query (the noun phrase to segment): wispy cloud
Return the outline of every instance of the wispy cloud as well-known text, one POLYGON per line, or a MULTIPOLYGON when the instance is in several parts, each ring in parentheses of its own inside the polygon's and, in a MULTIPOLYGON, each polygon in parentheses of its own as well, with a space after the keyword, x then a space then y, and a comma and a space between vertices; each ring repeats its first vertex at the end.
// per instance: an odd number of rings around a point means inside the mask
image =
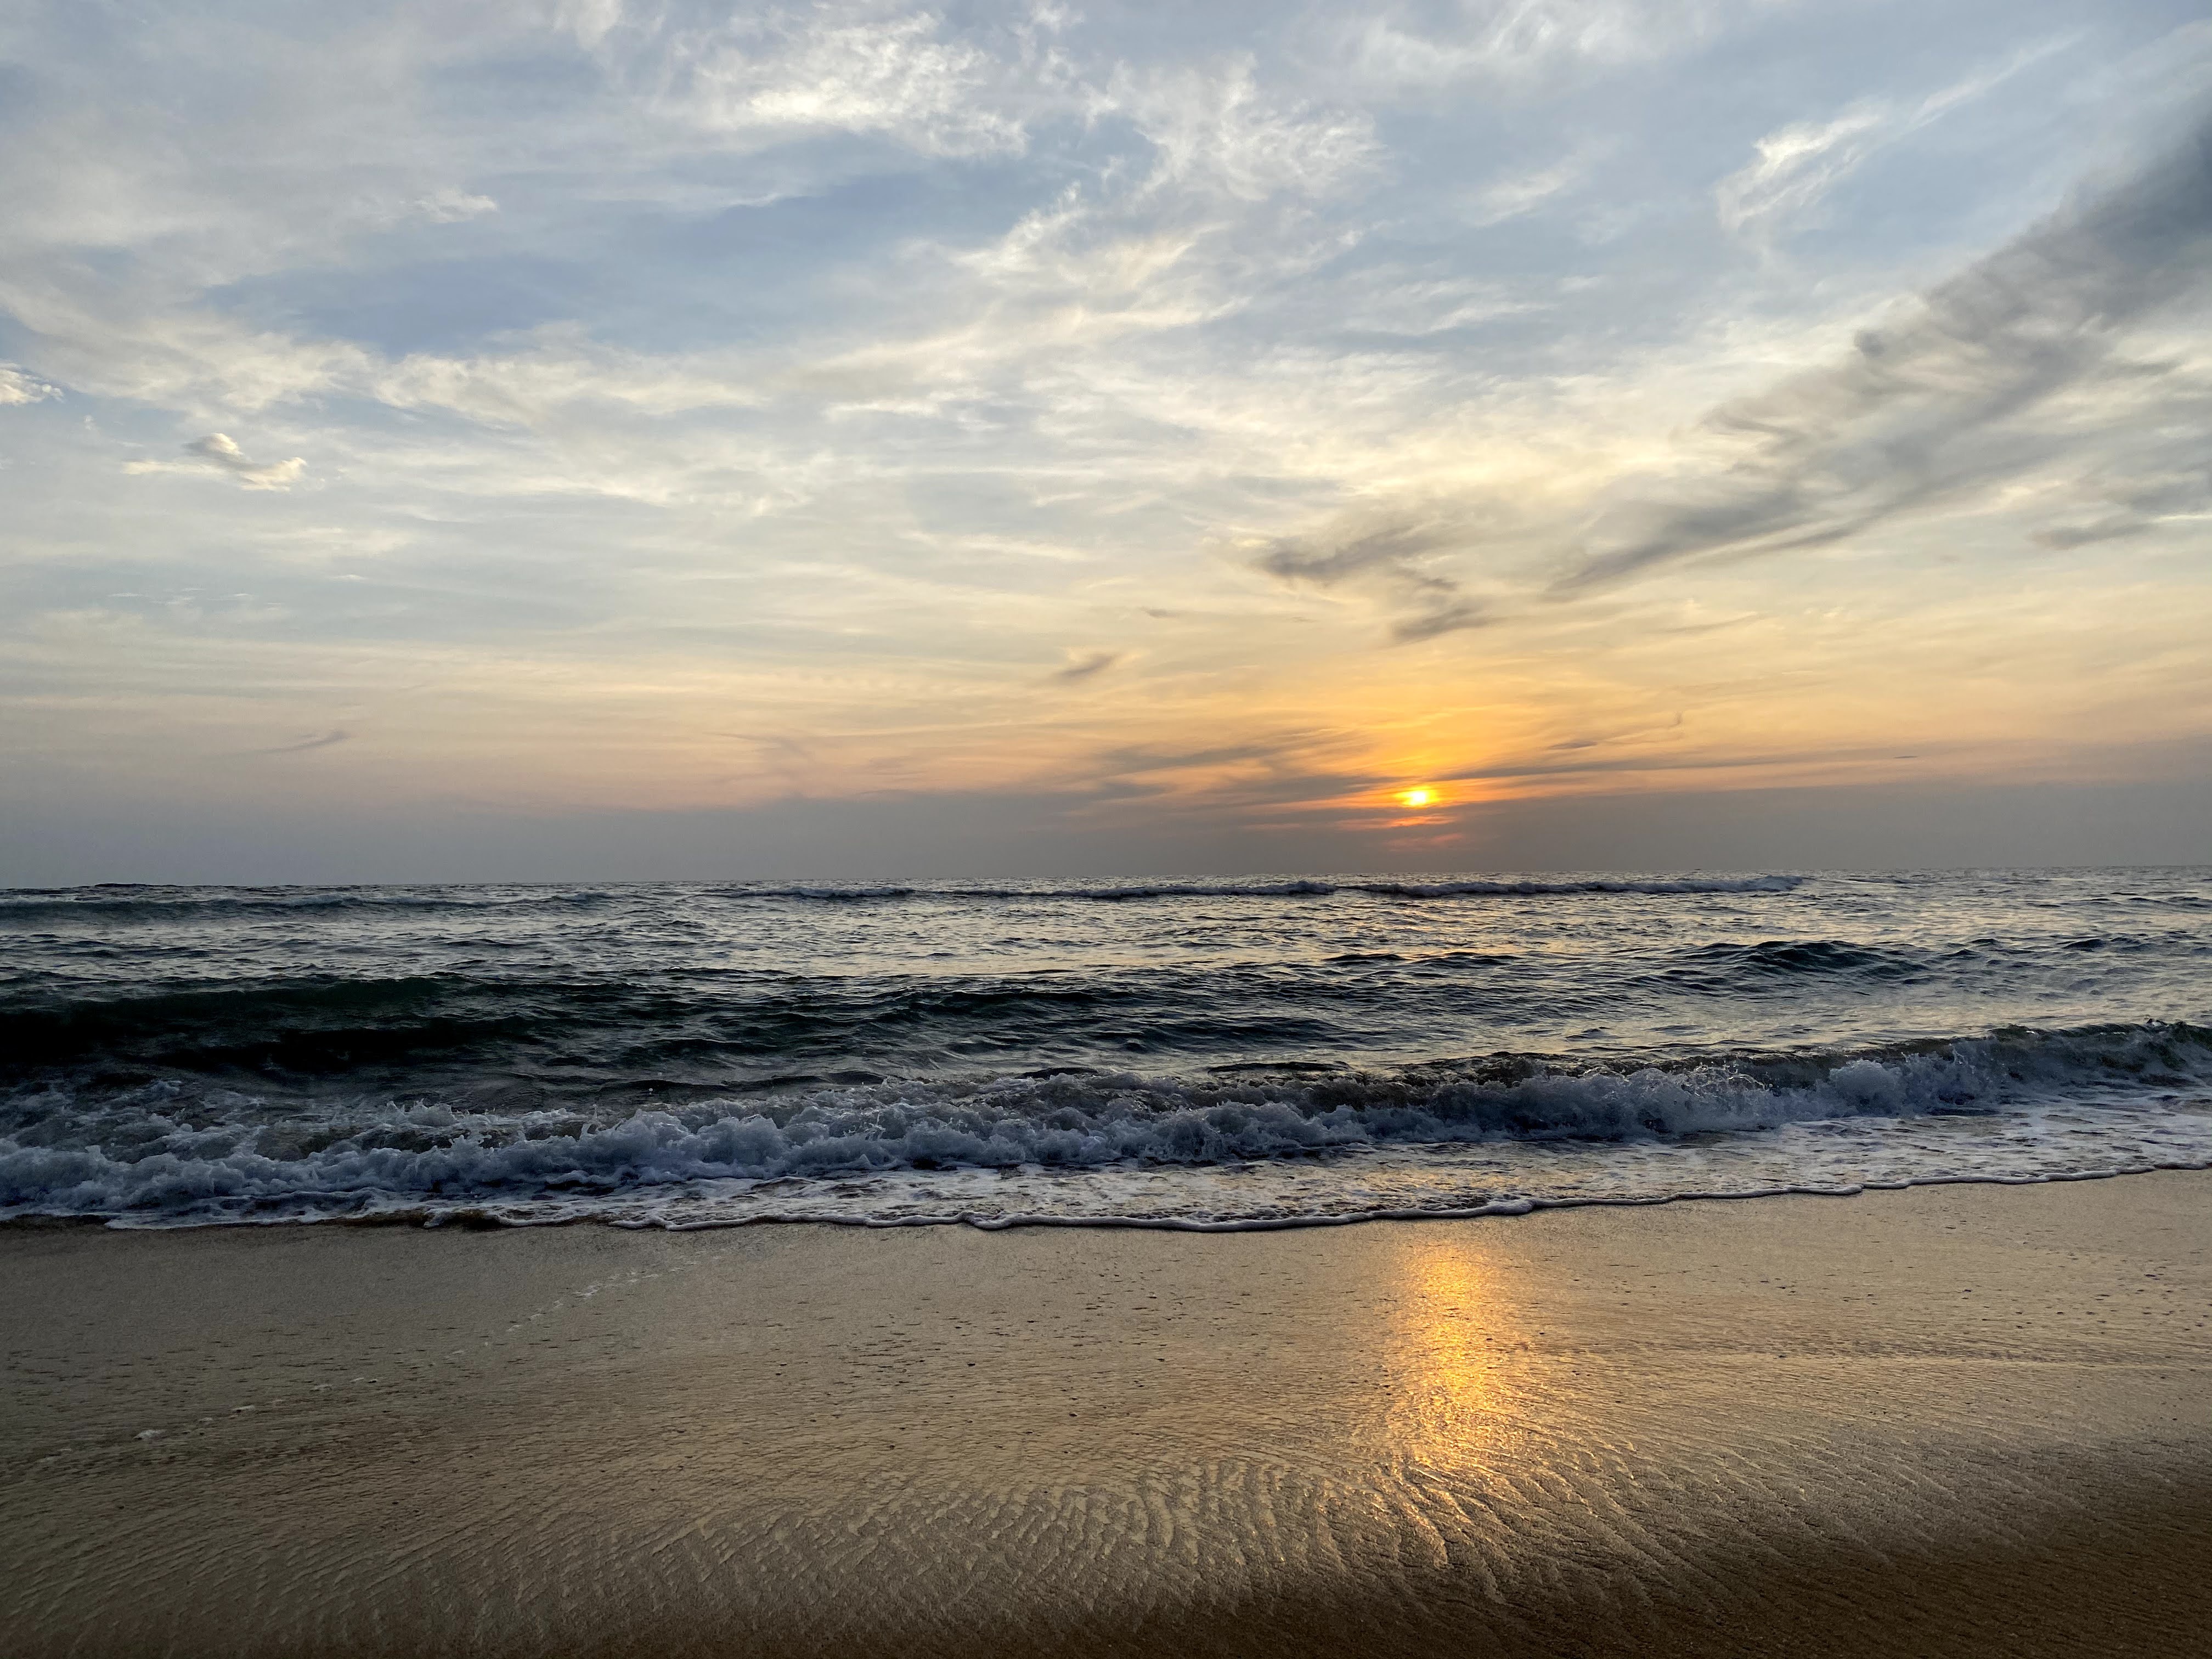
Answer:
POLYGON ((1472 198, 1471 222, 1485 228, 1501 224, 1531 212, 1571 191, 1589 177, 1596 161, 1593 147, 1586 143, 1559 160, 1537 168, 1506 174, 1482 186, 1472 198))
POLYGON ((1347 586, 1378 595, 1393 615, 1389 636, 1397 643, 1411 643, 1482 625, 1486 618, 1484 606, 1464 592, 1458 580, 1437 573, 1431 564, 1432 555, 1467 544, 1469 526, 1449 518, 1380 523, 1357 517, 1317 536, 1281 538, 1262 550, 1252 561, 1257 568, 1285 583, 1324 588, 1347 586))
POLYGON ((1343 187, 1375 164, 1381 155, 1371 117, 1355 108, 1294 103, 1267 94, 1257 83, 1252 62, 1248 58, 1142 74, 1118 71, 1103 94, 1105 106, 1131 119, 1153 146, 1156 156, 1152 186, 1195 185, 1251 202, 1285 190, 1304 196, 1325 195, 1343 187))
MULTIPOLYGON (((810 131, 881 135, 927 154, 956 156, 1020 152, 1026 144, 1026 113, 1039 105, 1032 77, 1009 73, 1006 60, 976 43, 953 37, 936 13, 848 3, 748 10, 710 21, 659 12, 592 19, 579 32, 632 83, 646 87, 661 112, 705 130, 755 144, 810 131)), ((1035 70, 1036 25, 1013 33, 1029 45, 1035 70)))
POLYGON ((1357 26, 1346 31, 1352 70, 1368 81, 1390 87, 1439 87, 1474 80, 1520 90, 1628 63, 1674 56, 1723 31, 1729 22, 1762 10, 1759 0, 1729 5, 1725 0, 1470 0, 1467 4, 1433 8, 1394 3, 1367 9, 1357 26))
POLYGON ((2065 50, 2079 35, 2063 35, 2036 41, 1990 68, 1978 70, 1935 93, 1909 102, 1885 97, 1863 98, 1826 120, 1792 123, 1759 137, 1755 145, 1757 159, 1717 185, 1715 195, 1719 218, 1730 232, 1766 242, 1789 221, 1801 217, 1865 161, 1954 111, 1983 97, 2027 68, 2065 50))
POLYGON ((349 740, 354 734, 343 729, 336 729, 297 741, 258 750, 256 753, 270 755, 299 753, 332 746, 349 740))
POLYGON ((2144 405, 2172 397, 2203 412, 2206 389, 2172 362, 2129 356, 2126 331, 2178 301, 2212 295, 2212 126, 2206 126, 2136 178, 2081 200, 1935 289, 1900 321, 1862 331, 1847 356, 1713 411, 1705 428, 1732 447, 1729 464, 1608 510, 1573 566, 1553 585, 1555 595, 1590 591, 1661 565, 1718 554, 1748 554, 1830 544, 1899 515, 1991 489, 2069 453, 2086 453, 2091 434, 2146 427, 2144 405))

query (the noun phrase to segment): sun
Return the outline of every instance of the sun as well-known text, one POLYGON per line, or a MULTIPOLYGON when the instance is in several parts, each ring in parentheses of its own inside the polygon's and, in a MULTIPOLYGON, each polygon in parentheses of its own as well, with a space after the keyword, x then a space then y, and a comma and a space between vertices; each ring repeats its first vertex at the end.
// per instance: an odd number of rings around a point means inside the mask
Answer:
POLYGON ((1430 805, 1437 800, 1437 793, 1432 787, 1419 787, 1399 792, 1396 798, 1405 807, 1417 809, 1430 805))

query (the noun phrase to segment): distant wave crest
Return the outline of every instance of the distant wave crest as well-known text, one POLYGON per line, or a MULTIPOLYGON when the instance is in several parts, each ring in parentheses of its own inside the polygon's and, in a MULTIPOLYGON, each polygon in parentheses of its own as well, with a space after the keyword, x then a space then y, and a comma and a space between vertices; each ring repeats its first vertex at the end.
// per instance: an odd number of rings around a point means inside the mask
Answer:
POLYGON ((1093 886, 750 888, 725 890, 738 897, 847 902, 922 897, 997 901, 1077 901, 1127 902, 1157 900, 1224 898, 1288 899, 1362 895, 1387 898, 1426 900, 1458 898, 1784 893, 1797 888, 1805 877, 1774 874, 1744 877, 1690 877, 1663 878, 1462 879, 1427 882, 1383 879, 1303 878, 1273 882, 1161 882, 1093 886))
MULTIPOLYGON (((860 905, 923 900, 942 902, 1133 902, 1186 899, 1302 899, 1349 896, 1417 901, 1486 898, 1781 894, 1794 890, 1806 878, 1773 874, 1741 877, 1410 880, 1341 878, 1249 882, 1163 881, 1098 885, 815 884, 734 884, 660 890, 665 902, 754 902, 860 905)), ((143 922, 279 919, 307 912, 407 915, 414 913, 525 913, 603 907, 621 902, 623 890, 428 888, 170 889, 127 886, 0 891, 0 928, 39 927, 69 921, 143 922)))
POLYGON ((611 902, 611 893, 595 890, 518 889, 488 894, 483 889, 161 889, 118 887, 0 891, 0 928, 76 920, 109 921, 185 921, 202 917, 222 921, 248 920, 258 915, 277 919, 307 913, 477 913, 593 908, 611 902))

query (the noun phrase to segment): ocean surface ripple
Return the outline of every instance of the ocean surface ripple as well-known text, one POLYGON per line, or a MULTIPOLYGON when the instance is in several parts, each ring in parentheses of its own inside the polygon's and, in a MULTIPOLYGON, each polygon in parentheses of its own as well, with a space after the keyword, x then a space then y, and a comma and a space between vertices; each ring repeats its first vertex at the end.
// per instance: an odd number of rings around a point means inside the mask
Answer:
POLYGON ((2212 871, 1300 878, 1138 882, 242 889, 106 887, 0 894, 0 1220, 71 1216, 137 1226, 328 1219, 718 1225, 765 1219, 1249 1227, 1953 1180, 2045 1180, 2212 1164, 2212 871))

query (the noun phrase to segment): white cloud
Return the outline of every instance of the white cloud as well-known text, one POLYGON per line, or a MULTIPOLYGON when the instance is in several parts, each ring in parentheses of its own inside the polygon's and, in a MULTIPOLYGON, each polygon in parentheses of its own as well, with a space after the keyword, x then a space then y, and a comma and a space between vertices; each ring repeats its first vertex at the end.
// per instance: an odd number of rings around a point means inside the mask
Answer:
POLYGON ((658 77, 656 100, 664 111, 708 131, 760 140, 814 131, 883 135, 927 154, 948 156, 1020 152, 1026 142, 1018 67, 968 41, 946 38, 941 19, 928 12, 890 12, 879 5, 848 5, 738 14, 715 28, 672 32, 638 68, 658 77))
POLYGON ((598 47, 624 19, 623 0, 556 0, 552 14, 553 27, 571 33, 586 48, 598 47))
POLYGON ((1795 123, 1762 137, 1755 144, 1759 159, 1716 187, 1716 198, 1721 221, 1731 232, 1742 233, 1753 223, 1802 210, 1823 195, 1876 148, 1897 136, 1898 115, 1887 104, 1861 104, 1824 123, 1795 123))
POLYGON ((1565 75, 1666 58, 1712 37, 1737 17, 1778 7, 1780 0, 1462 0, 1441 21, 1407 19, 1404 5, 1370 11, 1341 41, 1353 74, 1371 85, 1395 90, 1442 88, 1470 80, 1521 88, 1565 75))
POLYGON ((351 386, 395 409, 449 410, 479 423, 538 428, 565 410, 588 404, 655 416, 749 405, 761 402, 762 392, 710 354, 649 355, 605 349, 569 331, 551 330, 519 349, 463 356, 429 353, 411 354, 398 362, 364 368, 351 386))
POLYGON ((1486 228, 1528 214, 1584 182, 1590 173, 1594 156, 1586 147, 1544 167, 1512 173, 1494 180, 1474 193, 1468 216, 1470 223, 1486 228))
POLYGON ((1804 214, 1874 154, 1911 136, 1952 111, 1982 97, 2028 66, 2065 48, 2074 36, 2039 40, 1991 68, 1983 69, 1913 103, 1879 98, 1859 100, 1826 120, 1791 123, 1755 141, 1756 160, 1716 186, 1716 204, 1721 221, 1730 232, 1756 240, 1769 237, 1783 224, 1804 214))
POLYGON ((358 204, 357 217, 362 224, 377 230, 389 230, 422 221, 440 225, 463 222, 498 213, 500 204, 492 198, 448 185, 415 194, 367 198, 358 204))
POLYGON ((44 360, 64 382, 88 395, 120 398, 213 421, 218 410, 252 414, 281 402, 360 384, 374 355, 352 341, 308 338, 253 326, 199 306, 151 283, 126 278, 105 285, 70 283, 68 269, 51 269, 0 281, 0 307, 40 338, 44 360))
POLYGON ((498 204, 488 196, 466 192, 449 186, 416 199, 415 208, 421 215, 437 223, 457 222, 498 212, 498 204))
POLYGON ((1472 278, 1425 276, 1399 267, 1375 267, 1340 284, 1343 325, 1360 331, 1421 337, 1548 307, 1548 302, 1523 296, 1505 285, 1472 278))
POLYGON ((246 489, 286 490, 303 475, 307 463, 297 456, 280 462, 258 463, 249 459, 230 436, 218 432, 189 442, 183 448, 195 459, 180 462, 141 460, 127 463, 124 470, 129 473, 213 471, 234 477, 246 489))
POLYGON ((24 372, 15 365, 0 362, 0 406, 21 405, 62 395, 59 389, 24 372))
POLYGON ((1156 150, 1153 185, 1205 188, 1250 202, 1281 191, 1305 197, 1329 196, 1374 166, 1381 156, 1371 118, 1361 110, 1310 104, 1294 106, 1269 97, 1260 88, 1251 60, 1115 76, 1106 95, 1110 106, 1128 116, 1156 150))

